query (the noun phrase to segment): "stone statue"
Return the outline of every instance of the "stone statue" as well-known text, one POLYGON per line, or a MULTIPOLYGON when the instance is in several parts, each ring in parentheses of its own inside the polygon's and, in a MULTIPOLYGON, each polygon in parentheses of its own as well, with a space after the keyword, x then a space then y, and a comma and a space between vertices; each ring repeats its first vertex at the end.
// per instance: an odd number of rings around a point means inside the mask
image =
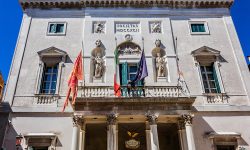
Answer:
POLYGON ((165 58, 161 57, 161 54, 159 53, 157 53, 156 62, 157 76, 158 77, 165 77, 165 58))
POLYGON ((103 73, 104 65, 104 61, 102 57, 101 58, 101 53, 97 53, 96 57, 94 58, 95 66, 95 72, 94 76, 97 78, 101 78, 103 73))

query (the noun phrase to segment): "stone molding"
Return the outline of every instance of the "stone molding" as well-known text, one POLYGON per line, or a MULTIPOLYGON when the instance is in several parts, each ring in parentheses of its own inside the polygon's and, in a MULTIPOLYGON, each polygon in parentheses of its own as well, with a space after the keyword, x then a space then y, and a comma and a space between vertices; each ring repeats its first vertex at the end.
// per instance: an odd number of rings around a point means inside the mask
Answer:
POLYGON ((74 127, 77 126, 82 126, 84 123, 84 119, 82 115, 75 115, 72 117, 73 121, 73 125, 74 127))
POLYGON ((181 116, 183 120, 185 125, 192 125, 192 120, 194 116, 193 114, 184 114, 181 116))
POLYGON ((181 0, 139 0, 122 0, 120 1, 112 0, 62 0, 48 1, 42 0, 20 0, 20 3, 23 9, 24 10, 28 8, 74 8, 95 7, 137 7, 141 8, 146 7, 161 7, 180 8, 230 8, 234 2, 234 0, 181 0))

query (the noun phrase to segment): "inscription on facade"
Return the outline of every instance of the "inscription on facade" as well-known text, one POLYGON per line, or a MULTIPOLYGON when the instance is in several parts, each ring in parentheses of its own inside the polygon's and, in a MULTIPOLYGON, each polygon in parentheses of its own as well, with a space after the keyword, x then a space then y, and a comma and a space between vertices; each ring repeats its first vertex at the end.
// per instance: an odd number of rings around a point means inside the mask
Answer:
POLYGON ((122 23, 116 23, 115 26, 115 32, 118 33, 140 33, 140 24, 136 22, 132 23, 134 22, 126 23, 128 22, 124 23, 126 22, 122 23))

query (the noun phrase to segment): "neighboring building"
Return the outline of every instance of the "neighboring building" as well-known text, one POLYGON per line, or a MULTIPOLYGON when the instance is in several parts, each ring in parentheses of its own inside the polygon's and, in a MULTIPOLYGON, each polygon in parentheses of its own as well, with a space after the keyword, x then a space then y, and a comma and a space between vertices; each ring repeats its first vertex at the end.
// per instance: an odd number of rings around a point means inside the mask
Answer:
POLYGON ((250 150, 250 76, 230 13, 233 0, 165 0, 159 1, 137 0, 122 0, 116 1, 100 0, 19 0, 23 10, 23 19, 11 68, 4 98, 4 102, 8 102, 11 108, 10 123, 5 135, 3 147, 12 150, 19 148, 31 150, 105 150, 123 150, 127 149, 146 150, 236 150, 240 149, 250 150), (79 82, 78 93, 75 105, 69 105, 65 112, 61 112, 67 91, 67 81, 76 58, 80 50, 83 50, 84 81, 79 82), (128 84, 135 76, 143 49, 145 51, 148 73, 148 77, 134 85, 128 84), (122 97, 115 97, 113 88, 116 69, 121 82, 122 97), (117 49, 118 56, 117 66, 114 53, 117 49))
POLYGON ((10 116, 8 116, 10 111, 8 103, 2 102, 2 99, 4 91, 4 84, 5 84, 1 71, 0 72, 0 147, 2 147, 3 142, 4 138, 4 134, 5 134, 8 121, 8 117, 10 116))
POLYGON ((249 62, 248 67, 250 71, 250 56, 248 56, 248 57, 249 62))
POLYGON ((1 71, 0 74, 0 103, 1 103, 3 95, 4 89, 4 81, 1 71))

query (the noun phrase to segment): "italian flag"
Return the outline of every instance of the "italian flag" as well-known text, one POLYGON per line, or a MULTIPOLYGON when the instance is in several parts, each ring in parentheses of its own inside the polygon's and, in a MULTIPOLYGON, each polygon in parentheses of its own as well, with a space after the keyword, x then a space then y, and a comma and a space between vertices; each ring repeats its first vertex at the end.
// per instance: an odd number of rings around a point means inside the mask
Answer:
POLYGON ((115 96, 116 96, 120 97, 121 95, 120 79, 119 74, 119 65, 118 54, 118 50, 116 49, 114 53, 115 57, 115 61, 114 59, 115 64, 115 68, 114 81, 114 92, 115 96))

